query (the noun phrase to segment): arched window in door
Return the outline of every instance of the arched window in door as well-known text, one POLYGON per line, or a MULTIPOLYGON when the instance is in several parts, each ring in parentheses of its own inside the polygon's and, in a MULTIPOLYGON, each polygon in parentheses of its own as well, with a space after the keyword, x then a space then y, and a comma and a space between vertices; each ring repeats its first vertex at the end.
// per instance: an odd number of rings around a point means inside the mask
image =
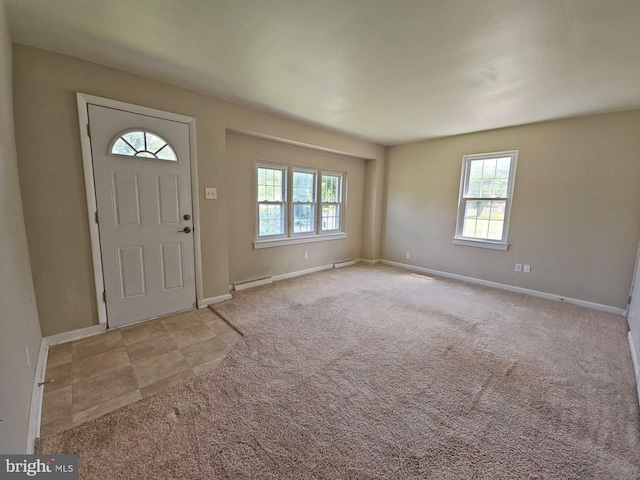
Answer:
POLYGON ((176 153, 166 140, 154 133, 142 130, 134 130, 122 133, 117 136, 112 143, 110 153, 116 155, 131 156, 156 159, 170 161, 177 161, 176 153))

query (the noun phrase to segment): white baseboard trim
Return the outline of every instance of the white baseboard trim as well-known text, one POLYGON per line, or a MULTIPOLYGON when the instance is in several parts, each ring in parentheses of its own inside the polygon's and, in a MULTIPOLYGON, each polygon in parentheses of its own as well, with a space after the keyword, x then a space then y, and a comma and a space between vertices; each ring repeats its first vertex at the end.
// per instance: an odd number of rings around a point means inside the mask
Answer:
POLYGON ((223 301, 229 300, 233 299, 231 294, 225 294, 219 296, 207 298, 203 299, 198 302, 198 308, 204 308, 212 304, 219 303, 223 301))
POLYGON ((639 360, 637 357, 633 337, 630 330, 627 336, 631 353, 632 360, 633 364, 636 383, 638 399, 639 406, 640 404, 640 365, 639 360))
POLYGON ((33 454, 35 449, 35 440, 40 436, 40 430, 42 407, 43 394, 44 386, 39 384, 43 383, 45 378, 46 366, 49 346, 43 337, 40 346, 34 377, 29 416, 28 425, 27 450, 26 454, 33 454))
POLYGON ((99 324, 92 326, 48 336, 44 338, 48 346, 52 346, 95 335, 106 331, 106 324, 99 324))
MULTIPOLYGON (((237 283, 229 287, 236 291, 239 291, 275 282, 300 276, 325 270, 327 270, 355 264, 358 261, 350 261, 348 262, 342 262, 339 266, 333 263, 302 270, 266 277, 252 281, 237 283)), ((228 298, 223 298, 223 300, 231 299, 231 295, 228 295, 228 298)))
POLYGON ((343 260, 345 261, 334 262, 334 268, 341 268, 355 265, 357 261, 353 260, 343 260))
POLYGON ((505 284, 494 282, 467 276, 440 271, 428 268, 422 267, 386 260, 380 260, 383 264, 434 275, 455 279, 477 284, 514 292, 521 293, 541 298, 564 302, 609 313, 621 316, 624 315, 625 310, 620 308, 553 294, 505 284))
POLYGON ((296 277, 316 272, 335 268, 332 262, 331 264, 323 265, 303 270, 277 275, 272 276, 272 279, 274 282, 296 277))
POLYGON ((251 288, 259 286, 273 283, 273 279, 270 275, 266 277, 264 277, 246 281, 234 283, 232 288, 236 291, 240 291, 251 288))
POLYGON ((369 259, 363 259, 361 258, 356 260, 356 263, 364 263, 370 265, 374 265, 382 262, 381 261, 380 259, 371 260, 369 259))

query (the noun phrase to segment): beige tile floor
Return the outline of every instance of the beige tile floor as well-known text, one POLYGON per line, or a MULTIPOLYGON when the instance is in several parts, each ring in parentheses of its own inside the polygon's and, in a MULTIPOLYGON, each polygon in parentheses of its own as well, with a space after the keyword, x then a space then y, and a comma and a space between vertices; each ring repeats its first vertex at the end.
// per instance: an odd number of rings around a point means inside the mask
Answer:
POLYGON ((41 426, 41 436, 58 432, 95 418, 140 399, 154 394, 169 386, 198 374, 215 369, 241 337, 238 333, 208 307, 156 319, 124 328, 113 330, 88 338, 50 347, 48 356, 43 399, 41 426))

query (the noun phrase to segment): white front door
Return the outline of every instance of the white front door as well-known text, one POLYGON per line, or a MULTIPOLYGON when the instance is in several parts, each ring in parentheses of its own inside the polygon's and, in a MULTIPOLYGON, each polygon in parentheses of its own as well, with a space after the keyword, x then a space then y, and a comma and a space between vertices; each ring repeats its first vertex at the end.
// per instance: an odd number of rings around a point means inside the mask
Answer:
POLYGON ((113 327, 191 308, 196 306, 189 140, 189 128, 187 124, 90 104, 88 109, 102 260, 105 288, 108 325, 113 327))

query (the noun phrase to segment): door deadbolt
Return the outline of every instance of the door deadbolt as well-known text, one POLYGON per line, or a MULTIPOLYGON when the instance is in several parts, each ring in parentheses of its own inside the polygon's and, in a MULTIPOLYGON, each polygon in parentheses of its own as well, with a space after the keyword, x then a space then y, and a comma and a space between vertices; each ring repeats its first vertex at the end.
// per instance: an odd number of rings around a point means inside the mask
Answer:
POLYGON ((191 218, 189 214, 186 214, 183 216, 184 220, 190 220, 190 218, 191 218))

